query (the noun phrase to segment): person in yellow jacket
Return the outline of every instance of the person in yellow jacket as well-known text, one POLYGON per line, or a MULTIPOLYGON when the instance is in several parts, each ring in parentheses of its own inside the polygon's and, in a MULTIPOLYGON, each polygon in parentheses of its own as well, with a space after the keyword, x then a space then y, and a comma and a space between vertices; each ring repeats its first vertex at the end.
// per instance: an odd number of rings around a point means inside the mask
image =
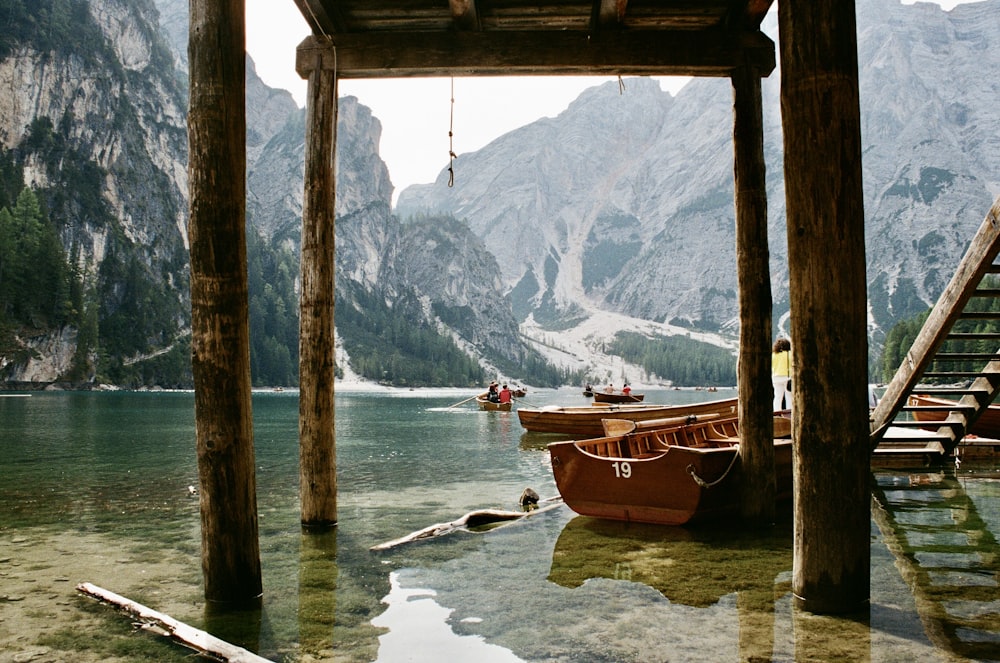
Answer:
POLYGON ((791 375, 791 344, 787 338, 778 338, 775 342, 772 349, 772 381, 774 392, 773 411, 791 410, 791 393, 790 389, 791 375))

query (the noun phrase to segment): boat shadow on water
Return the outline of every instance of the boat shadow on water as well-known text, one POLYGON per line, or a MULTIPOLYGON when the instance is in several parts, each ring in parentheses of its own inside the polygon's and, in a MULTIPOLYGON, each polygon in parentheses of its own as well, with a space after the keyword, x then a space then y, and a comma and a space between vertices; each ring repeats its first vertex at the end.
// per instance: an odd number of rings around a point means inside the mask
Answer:
POLYGON ((643 583, 655 589, 672 602, 697 607, 706 607, 717 603, 723 596, 741 591, 755 598, 752 603, 773 605, 775 598, 790 591, 790 572, 792 568, 792 526, 790 513, 783 512, 780 523, 762 532, 734 529, 732 523, 710 523, 695 527, 675 527, 624 522, 577 516, 565 525, 555 545, 549 580, 566 588, 577 588, 592 577, 643 583))

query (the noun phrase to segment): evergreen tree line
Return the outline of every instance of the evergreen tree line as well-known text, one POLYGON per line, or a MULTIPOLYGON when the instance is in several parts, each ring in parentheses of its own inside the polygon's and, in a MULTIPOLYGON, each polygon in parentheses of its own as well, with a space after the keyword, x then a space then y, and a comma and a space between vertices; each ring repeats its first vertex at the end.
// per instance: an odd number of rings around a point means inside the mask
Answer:
POLYGON ((255 386, 298 386, 299 353, 298 347, 299 301, 295 286, 299 265, 297 257, 291 249, 284 246, 266 246, 257 231, 249 227, 247 233, 249 314, 250 330, 250 360, 252 381, 255 386))
POLYGON ((641 366, 648 372, 670 381, 676 386, 731 386, 736 384, 736 358, 729 350, 684 336, 657 336, 650 337, 634 332, 618 332, 609 347, 608 352, 620 356, 627 361, 641 366))
POLYGON ((362 288, 350 287, 349 297, 338 292, 336 299, 336 324, 351 360, 351 368, 361 376, 387 385, 415 387, 434 386, 472 387, 482 385, 485 380, 485 373, 480 365, 456 345, 453 340, 440 334, 437 330, 421 320, 418 301, 413 294, 402 295, 390 308, 378 293, 365 292, 362 288))
MULTIPOLYGON (((887 334, 880 364, 882 382, 890 381, 904 360, 932 309, 926 311, 896 324, 887 334)), ((951 340, 944 341, 939 351, 949 353, 992 354, 997 352, 996 340, 951 340)), ((959 319, 952 330, 959 333, 1000 333, 1000 319, 987 319, 983 320, 967 319, 959 319)), ((982 367, 984 362, 975 360, 932 362, 928 370, 938 372, 953 371, 979 371, 982 367)), ((1000 318, 1000 301, 992 297, 972 297, 964 309, 968 312, 982 312, 997 313, 1000 318)), ((1000 280, 996 277, 988 277, 980 284, 983 289, 997 289, 1000 285, 1000 280)), ((934 379, 927 382, 937 381, 941 383, 942 379, 934 379)))
POLYGON ((23 188, 12 207, 0 207, 0 351, 19 353, 14 343, 14 334, 39 332, 69 324, 78 325, 83 307, 82 281, 67 260, 57 232, 43 210, 35 193, 30 188, 23 188))

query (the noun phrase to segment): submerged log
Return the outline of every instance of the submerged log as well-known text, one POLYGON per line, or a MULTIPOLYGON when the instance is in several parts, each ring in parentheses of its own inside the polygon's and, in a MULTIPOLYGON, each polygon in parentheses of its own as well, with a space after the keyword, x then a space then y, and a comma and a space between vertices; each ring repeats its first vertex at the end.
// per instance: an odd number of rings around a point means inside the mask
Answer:
POLYGON ((105 589, 89 583, 82 583, 76 586, 77 591, 103 602, 115 606, 141 622, 141 627, 169 638, 204 655, 210 655, 213 659, 233 663, 269 663, 269 659, 265 659, 252 652, 227 642, 166 615, 105 589))
POLYGON ((560 497, 543 500, 550 503, 543 507, 525 511, 513 511, 494 509, 488 509, 476 510, 468 513, 456 520, 432 525, 400 538, 372 546, 371 551, 387 550, 403 544, 425 539, 443 536, 458 530, 467 529, 471 527, 481 527, 492 524, 518 520, 542 513, 562 505, 563 503, 560 497))

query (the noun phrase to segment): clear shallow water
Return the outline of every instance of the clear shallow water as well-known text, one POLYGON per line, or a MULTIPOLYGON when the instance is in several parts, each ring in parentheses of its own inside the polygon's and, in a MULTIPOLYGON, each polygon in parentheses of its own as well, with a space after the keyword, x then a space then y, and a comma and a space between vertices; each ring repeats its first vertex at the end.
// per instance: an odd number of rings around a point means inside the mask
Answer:
MULTIPOLYGON (((113 640, 156 642, 125 655, 88 642, 87 634, 124 619, 74 596, 75 583, 90 581, 276 660, 401 661, 579 661, 862 660, 880 661, 1000 659, 1000 547, 1000 473, 992 466, 937 473, 878 473, 872 523, 872 607, 867 621, 812 616, 793 610, 790 592, 791 536, 788 518, 766 534, 742 534, 724 526, 691 530, 608 523, 575 516, 564 506, 488 532, 464 532, 374 553, 370 547, 481 508, 515 509, 522 489, 532 486, 543 498, 556 495, 544 444, 557 437, 525 434, 514 413, 479 413, 472 404, 447 409, 470 394, 445 390, 382 394, 337 392, 339 527, 326 535, 301 534, 297 498, 297 395, 293 392, 254 394, 258 506, 265 594, 261 612, 229 616, 206 613, 201 594, 199 506, 186 487, 197 484, 192 395, 188 393, 37 393, 28 398, 0 398, 0 646, 0 650, 74 652, 46 660, 183 660, 187 652, 142 634, 120 633, 113 640), (15 633, 40 632, 34 640, 15 633)), ((732 392, 650 391, 646 401, 668 403, 730 396, 732 392)), ((584 404, 578 390, 529 392, 525 404, 584 404)))

